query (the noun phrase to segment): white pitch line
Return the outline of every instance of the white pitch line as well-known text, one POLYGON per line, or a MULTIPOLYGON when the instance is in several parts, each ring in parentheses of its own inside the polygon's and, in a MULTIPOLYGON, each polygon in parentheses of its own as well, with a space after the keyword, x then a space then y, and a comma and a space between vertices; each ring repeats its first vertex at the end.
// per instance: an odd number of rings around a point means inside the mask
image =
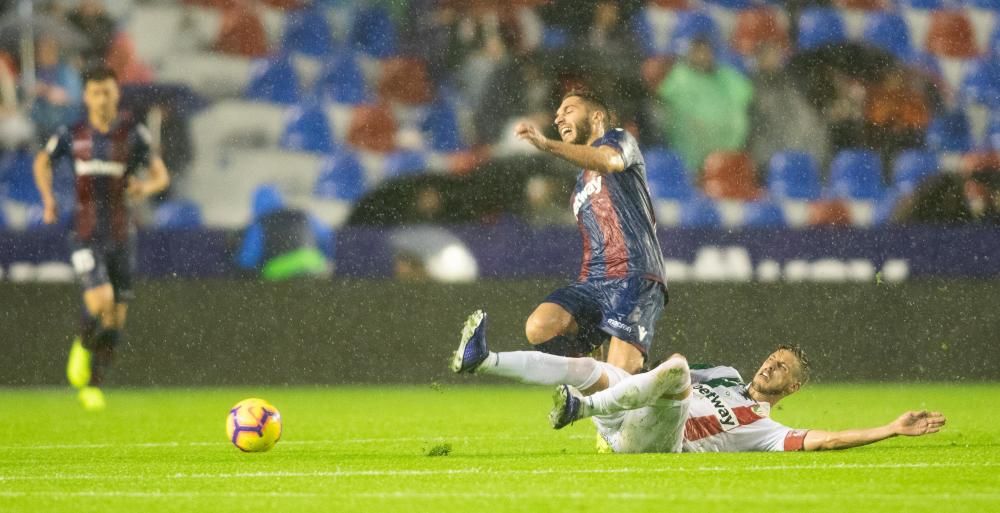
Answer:
MULTIPOLYGON (((0 497, 12 498, 33 497, 68 498, 129 498, 162 499, 218 497, 233 498, 268 498, 379 499, 385 500, 444 499, 496 499, 509 501, 527 499, 622 500, 641 500, 672 501, 690 499, 692 494, 676 493, 661 494, 641 493, 546 492, 532 493, 508 492, 499 493, 481 492, 364 492, 328 493, 292 492, 249 492, 137 491, 98 491, 64 492, 49 491, 19 492, 0 491, 0 497)), ((877 493, 851 493, 851 499, 866 501, 924 501, 929 498, 936 501, 959 500, 976 500, 995 501, 1000 497, 997 493, 919 494, 904 492, 899 494, 877 493)), ((832 498, 842 498, 842 494, 814 492, 796 494, 792 493, 764 493, 751 497, 756 501, 780 500, 791 501, 820 501, 832 498)), ((751 498, 744 492, 743 499, 751 498)), ((725 502, 724 498, 716 502, 725 502)))
MULTIPOLYGON (((395 437, 373 438, 352 438, 336 440, 283 440, 280 445, 322 445, 384 443, 435 442, 460 442, 490 440, 531 440, 543 438, 536 436, 466 436, 458 437, 430 436, 428 437, 395 437)), ((0 450, 48 450, 81 449, 128 448, 180 448, 185 447, 222 446, 227 445, 227 439, 218 441, 166 442, 121 443, 42 444, 32 445, 6 445, 0 446, 0 450)), ((594 435, 569 435, 569 439, 593 439, 594 435)))
MULTIPOLYGON (((725 466, 671 466, 652 468, 604 468, 582 469, 553 468, 543 469, 494 469, 484 468, 436 469, 370 470, 341 470, 298 472, 287 471, 220 473, 180 473, 164 475, 130 475, 68 474, 62 473, 38 475, 0 475, 0 482, 35 480, 115 480, 207 479, 268 478, 327 478, 350 477, 399 477, 478 474, 499 475, 599 474, 702 472, 715 472, 732 470, 725 466)), ((985 462, 981 463, 911 463, 851 464, 765 465, 741 467, 741 471, 839 470, 872 469, 913 469, 948 468, 1000 467, 1000 462, 985 462)))

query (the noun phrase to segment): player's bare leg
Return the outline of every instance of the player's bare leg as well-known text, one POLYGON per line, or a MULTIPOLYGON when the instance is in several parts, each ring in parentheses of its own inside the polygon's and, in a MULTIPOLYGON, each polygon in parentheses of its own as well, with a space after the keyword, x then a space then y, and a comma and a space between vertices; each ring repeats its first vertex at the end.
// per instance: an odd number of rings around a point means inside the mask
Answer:
POLYGON ((606 363, 608 363, 624 370, 630 374, 635 374, 640 371, 644 362, 644 356, 635 345, 615 337, 611 337, 606 363))
POLYGON ((578 333, 579 328, 573 316, 559 304, 546 302, 539 304, 526 321, 525 330, 526 337, 529 343, 536 346, 544 344, 559 336, 574 336, 578 333))

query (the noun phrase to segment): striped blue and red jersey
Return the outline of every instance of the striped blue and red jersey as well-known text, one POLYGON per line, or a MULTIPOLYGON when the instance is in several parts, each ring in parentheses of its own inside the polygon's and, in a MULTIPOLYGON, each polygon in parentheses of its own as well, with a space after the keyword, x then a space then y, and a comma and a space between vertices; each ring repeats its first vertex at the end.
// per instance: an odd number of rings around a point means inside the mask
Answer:
POLYGON ((578 177, 573 196, 572 206, 583 239, 583 254, 581 270, 578 281, 622 278, 637 276, 664 283, 663 257, 656 232, 655 218, 646 178, 645 164, 635 138, 619 127, 609 131, 602 137, 592 143, 592 147, 609 146, 619 152, 624 160, 624 171, 602 175, 592 170, 583 170, 578 177))
POLYGON ((74 237, 82 243, 126 242, 132 229, 126 194, 128 180, 140 167, 148 166, 151 153, 149 132, 143 125, 133 122, 128 116, 120 116, 107 133, 103 133, 94 127, 85 119, 73 125, 61 128, 49 140, 45 148, 52 162, 65 158, 71 159, 75 178, 76 203, 74 217, 74 237))

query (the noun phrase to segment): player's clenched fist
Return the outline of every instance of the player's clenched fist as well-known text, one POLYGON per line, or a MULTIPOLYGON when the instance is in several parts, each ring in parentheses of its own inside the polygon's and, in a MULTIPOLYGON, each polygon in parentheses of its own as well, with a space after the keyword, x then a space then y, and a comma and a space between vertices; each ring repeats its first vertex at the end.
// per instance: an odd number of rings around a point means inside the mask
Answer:
POLYGON ((521 122, 516 125, 515 130, 516 137, 521 140, 525 140, 540 150, 548 150, 548 140, 534 124, 526 122, 521 122))

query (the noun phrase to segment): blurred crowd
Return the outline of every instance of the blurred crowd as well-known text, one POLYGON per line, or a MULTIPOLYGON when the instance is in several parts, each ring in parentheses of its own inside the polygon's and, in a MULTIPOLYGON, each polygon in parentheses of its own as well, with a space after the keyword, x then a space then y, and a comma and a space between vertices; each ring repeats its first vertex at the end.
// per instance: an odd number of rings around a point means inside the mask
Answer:
MULTIPOLYGON (((893 222, 996 222, 1000 208, 1000 157, 1000 60, 994 58, 996 3, 982 0, 959 5, 928 0, 826 0, 774 3, 746 0, 369 0, 184 0, 185 5, 216 9, 222 18, 213 42, 181 37, 174 44, 223 55, 261 59, 276 67, 289 52, 305 53, 324 65, 311 100, 272 83, 249 83, 247 98, 308 107, 314 101, 353 105, 343 145, 349 150, 391 155, 381 176, 401 177, 397 183, 362 179, 358 194, 334 193, 358 206, 349 222, 365 224, 490 221, 511 213, 536 224, 573 223, 566 204, 574 174, 551 164, 525 160, 532 152, 513 138, 514 123, 532 120, 554 138, 553 111, 563 91, 581 84, 607 96, 620 125, 635 134, 646 152, 651 184, 663 223, 684 226, 728 225, 724 206, 743 203, 743 225, 879 224, 893 222), (267 12, 282 12, 285 34, 278 43, 268 36, 267 12), (428 106, 414 137, 400 107, 428 106), (541 172, 512 173, 513 181, 495 180, 496 172, 527 167, 541 172), (412 148, 425 149, 444 159, 406 158, 412 148), (371 63, 378 63, 377 78, 349 79, 367 73, 371 63), (715 214, 700 215, 707 200, 715 214), (349 28, 338 35, 338 19, 349 28), (780 211, 777 218, 755 213, 780 211), (404 186, 406 194, 385 193, 404 186)), ((18 2, 6 0, 0 39, 0 144, 8 156, 20 148, 35 148, 56 128, 80 115, 80 70, 96 62, 111 66, 125 85, 159 84, 156 65, 139 59, 135 41, 145 35, 123 30, 123 20, 111 15, 102 0, 34 2, 35 54, 33 88, 28 91, 17 44, 24 30, 16 22, 18 2)), ((164 101, 163 147, 168 166, 181 173, 192 158, 184 117, 169 118, 171 101, 164 101)), ((287 139, 305 151, 339 152, 329 135, 315 147, 306 144, 322 124, 305 123, 306 136, 287 139)), ((10 197, 14 165, 5 157, 0 177, 10 197)), ((333 184, 342 192, 344 171, 336 171, 333 184)))

